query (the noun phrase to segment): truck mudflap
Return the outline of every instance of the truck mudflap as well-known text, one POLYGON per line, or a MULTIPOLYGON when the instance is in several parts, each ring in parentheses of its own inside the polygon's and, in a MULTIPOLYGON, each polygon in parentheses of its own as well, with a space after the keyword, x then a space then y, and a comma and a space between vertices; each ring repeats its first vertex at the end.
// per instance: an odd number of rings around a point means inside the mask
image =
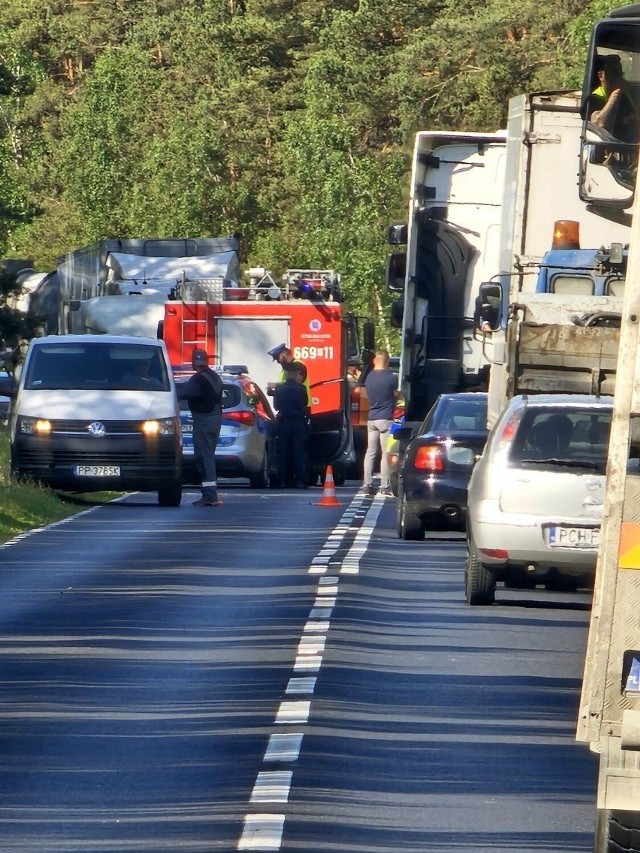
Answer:
POLYGON ((513 361, 510 366, 508 396, 519 393, 576 393, 613 395, 620 334, 620 329, 615 327, 545 324, 531 324, 524 321, 518 324, 518 340, 516 346, 507 345, 508 351, 514 353, 513 361))

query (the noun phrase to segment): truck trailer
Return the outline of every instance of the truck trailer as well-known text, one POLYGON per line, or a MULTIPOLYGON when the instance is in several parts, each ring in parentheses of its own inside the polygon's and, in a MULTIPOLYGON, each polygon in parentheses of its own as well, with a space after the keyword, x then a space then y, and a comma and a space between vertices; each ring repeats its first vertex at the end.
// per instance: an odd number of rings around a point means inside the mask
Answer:
POLYGON ((628 240, 630 245, 620 317, 619 346, 602 527, 576 737, 600 757, 596 808, 595 853, 640 852, 640 369, 638 365, 640 302, 640 212, 635 184, 639 143, 616 139, 589 121, 588 100, 598 64, 604 55, 615 54, 621 58, 628 96, 640 105, 640 5, 617 9, 594 26, 585 74, 580 189, 582 201, 597 207, 604 215, 621 214, 627 219, 633 202, 633 218, 628 240))

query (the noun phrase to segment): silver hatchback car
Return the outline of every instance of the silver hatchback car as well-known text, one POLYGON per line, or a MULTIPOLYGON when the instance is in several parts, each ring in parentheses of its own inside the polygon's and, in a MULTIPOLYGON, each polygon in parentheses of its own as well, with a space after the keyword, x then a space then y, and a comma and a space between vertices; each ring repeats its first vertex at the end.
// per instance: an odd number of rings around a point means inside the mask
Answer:
POLYGON ((574 589, 593 582, 599 542, 613 398, 582 395, 550 395, 515 396, 510 401, 490 434, 483 454, 476 464, 469 481, 467 515, 468 556, 465 573, 466 600, 471 605, 493 604, 498 580, 513 587, 533 587, 542 582, 549 588, 574 589))
MULTIPOLYGON (((220 372, 223 384, 222 403, 222 425, 215 456, 218 476, 226 478, 246 478, 252 488, 263 489, 269 486, 274 476, 275 468, 275 416, 268 399, 260 387, 248 376, 244 365, 230 365, 222 368, 220 372)), ((193 420, 186 401, 181 401, 181 423, 183 446, 183 479, 185 483, 195 484, 200 482, 200 473, 195 463, 193 441, 193 420)), ((189 366, 174 368, 175 383, 186 381, 193 371, 189 366)))

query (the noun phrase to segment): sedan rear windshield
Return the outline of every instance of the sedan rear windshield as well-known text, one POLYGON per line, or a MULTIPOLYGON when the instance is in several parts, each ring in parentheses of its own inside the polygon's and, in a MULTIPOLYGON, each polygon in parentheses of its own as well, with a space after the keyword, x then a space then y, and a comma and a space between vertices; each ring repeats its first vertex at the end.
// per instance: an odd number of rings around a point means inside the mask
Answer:
POLYGON ((604 472, 608 453, 609 435, 612 411, 587 409, 546 409, 537 407, 526 412, 521 420, 511 448, 510 462, 538 467, 547 463, 604 472))
POLYGON ((467 398, 463 400, 453 398, 445 399, 430 412, 420 428, 419 434, 434 430, 465 431, 478 432, 482 433, 487 431, 487 396, 478 394, 478 399, 474 400, 467 398))
POLYGON ((24 386, 26 390, 51 390, 55 389, 70 390, 148 390, 171 391, 171 386, 162 349, 156 346, 115 343, 66 343, 62 342, 35 346, 30 357, 24 386))

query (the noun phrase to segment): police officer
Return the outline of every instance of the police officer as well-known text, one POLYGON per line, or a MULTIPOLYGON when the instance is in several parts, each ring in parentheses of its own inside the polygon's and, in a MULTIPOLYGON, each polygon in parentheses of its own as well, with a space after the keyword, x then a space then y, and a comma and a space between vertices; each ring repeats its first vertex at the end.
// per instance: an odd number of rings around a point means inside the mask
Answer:
POLYGON ((309 409, 307 403, 307 393, 303 383, 303 375, 299 366, 295 365, 285 371, 285 381, 277 384, 274 390, 274 405, 277 411, 276 426, 276 448, 278 477, 281 486, 289 485, 293 476, 293 483, 296 488, 307 489, 307 456, 309 409))
MULTIPOLYGON (((279 363, 282 369, 279 381, 283 383, 286 379, 288 371, 296 370, 300 372, 302 377, 302 382, 307 394, 307 405, 310 406, 311 397, 310 390, 307 367, 301 360, 295 359, 291 350, 287 345, 283 343, 269 350, 268 353, 275 361, 279 363)), ((267 391, 272 393, 275 386, 273 383, 269 383, 267 391)))
POLYGON ((192 503, 196 506, 219 506, 222 502, 218 499, 215 456, 215 452, 222 421, 222 396, 223 384, 219 375, 208 367, 208 353, 201 349, 194 349, 192 356, 192 365, 195 372, 186 383, 177 386, 178 399, 187 399, 193 420, 193 439, 195 460, 202 476, 202 497, 192 503))

